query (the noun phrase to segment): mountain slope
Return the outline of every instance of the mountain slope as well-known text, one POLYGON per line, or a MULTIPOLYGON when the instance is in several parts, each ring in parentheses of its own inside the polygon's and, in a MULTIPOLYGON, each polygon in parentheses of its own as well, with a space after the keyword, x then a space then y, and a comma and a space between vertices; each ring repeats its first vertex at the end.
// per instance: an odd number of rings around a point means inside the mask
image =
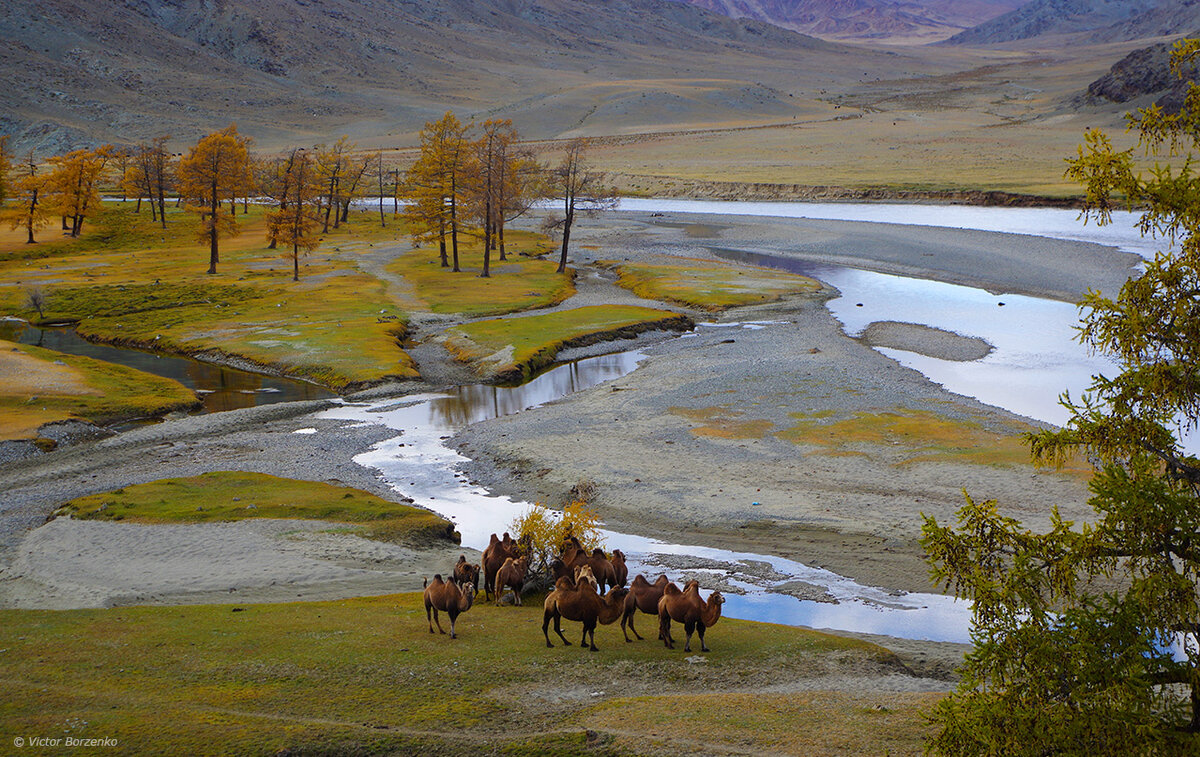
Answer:
MULTIPOLYGON (((54 150, 91 140, 134 140, 167 132, 184 141, 233 121, 265 145, 322 137, 345 129, 353 135, 408 133, 448 108, 469 114, 504 110, 521 121, 521 104, 606 82, 624 82, 621 99, 636 97, 647 77, 677 97, 659 113, 650 108, 625 126, 766 118, 790 111, 783 88, 836 79, 838 69, 883 64, 885 57, 847 49, 753 20, 735 20, 667 0, 326 0, 8 0, 0 30, 0 132, 17 133, 19 145, 54 150)), ((536 137, 589 129, 591 102, 547 116, 546 110, 518 125, 536 137)))
POLYGON ((1012 10, 1027 0, 858 0, 678 0, 735 18, 751 18, 827 39, 926 42, 938 40, 1012 10))
POLYGON ((1019 8, 951 37, 947 44, 985 45, 1037 38, 1052 35, 1071 35, 1079 42, 1120 41, 1182 33, 1200 24, 1200 0, 1034 0, 1019 8))

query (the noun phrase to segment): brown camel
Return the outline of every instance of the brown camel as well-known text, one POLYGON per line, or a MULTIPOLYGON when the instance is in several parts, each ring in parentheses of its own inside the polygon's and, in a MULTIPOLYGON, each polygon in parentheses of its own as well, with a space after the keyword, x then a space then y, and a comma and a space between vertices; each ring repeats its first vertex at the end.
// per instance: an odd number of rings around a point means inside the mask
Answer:
POLYGON ((623 587, 627 585, 628 571, 624 554, 618 549, 614 549, 612 553, 611 560, 614 569, 615 577, 615 585, 623 587))
POLYGON ((500 603, 501 595, 506 587, 511 587, 514 592, 515 603, 518 607, 522 605, 521 595, 529 564, 529 556, 523 556, 517 559, 507 558, 496 574, 495 584, 496 604, 500 603))
POLYGON ((683 623, 686 635, 685 652, 690 652, 690 640, 694 631, 698 633, 702 652, 709 652, 704 639, 705 629, 716 624, 721 614, 721 606, 724 600, 719 591, 713 591, 706 603, 700 599, 698 582, 690 581, 681 593, 672 583, 667 585, 659 602, 658 611, 660 622, 660 636, 668 649, 674 649, 674 642, 670 635, 670 624, 672 620, 683 623))
POLYGON ((564 542, 563 551, 558 559, 569 569, 577 569, 582 566, 586 565, 590 567, 601 592, 610 587, 618 585, 616 569, 612 563, 599 548, 594 549, 590 555, 586 552, 578 539, 570 535, 564 542))
POLYGON ((454 567, 452 573, 453 580, 461 585, 467 583, 471 583, 476 593, 478 592, 479 576, 479 565, 467 562, 465 555, 461 555, 454 567))
POLYGON ((425 581, 424 601, 430 633, 433 634, 433 624, 437 622, 438 632, 444 634, 438 616, 438 610, 446 612, 450 620, 451 627, 450 638, 456 639, 455 625, 457 617, 472 607, 474 596, 474 587, 468 583, 462 587, 452 581, 446 583, 438 573, 431 582, 425 581))
POLYGON ((657 616, 659 603, 665 588, 670 582, 665 574, 661 574, 653 584, 649 583, 643 575, 638 574, 631 583, 626 598, 621 622, 621 626, 627 642, 631 641, 626 630, 632 631, 638 640, 643 639, 634 627, 634 616, 637 611, 657 616))
POLYGON ((498 538, 495 533, 491 534, 489 544, 484 550, 482 559, 485 589, 485 597, 490 600, 496 592, 495 580, 496 574, 506 559, 519 557, 519 546, 506 531, 502 538, 498 538))
POLYGON ((564 645, 570 646, 570 642, 562 635, 560 618, 581 622, 583 626, 580 646, 587 644, 590 651, 599 651, 594 643, 594 631, 597 624, 612 624, 621 614, 628 589, 616 587, 603 596, 598 594, 594 586, 587 582, 582 582, 573 590, 557 588, 548 595, 544 603, 543 631, 548 647, 553 647, 548 635, 548 627, 553 618, 554 628, 564 645))

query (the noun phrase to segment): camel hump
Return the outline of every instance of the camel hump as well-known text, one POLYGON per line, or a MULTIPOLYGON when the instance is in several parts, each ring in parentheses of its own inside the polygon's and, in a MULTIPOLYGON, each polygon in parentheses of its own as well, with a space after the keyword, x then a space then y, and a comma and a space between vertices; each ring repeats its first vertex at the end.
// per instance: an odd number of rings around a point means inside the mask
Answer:
POLYGON ((444 580, 441 574, 435 574, 434 579, 433 578, 434 583, 440 583, 444 582, 444 580))
POLYGON ((593 549, 591 556, 603 559, 607 559, 607 557, 603 550, 597 547, 593 549))

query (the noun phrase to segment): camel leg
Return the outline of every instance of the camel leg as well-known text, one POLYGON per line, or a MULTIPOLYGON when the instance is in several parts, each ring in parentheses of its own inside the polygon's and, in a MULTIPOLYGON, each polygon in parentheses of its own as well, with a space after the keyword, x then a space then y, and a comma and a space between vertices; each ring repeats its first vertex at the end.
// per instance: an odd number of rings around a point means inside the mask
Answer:
POLYGON ((665 647, 668 649, 674 649, 673 641, 670 635, 670 616, 666 614, 660 614, 660 637, 664 642, 665 647))
POLYGON ((522 606, 521 593, 521 587, 514 587, 514 597, 515 605, 519 607, 522 606))
POLYGON ((570 646, 571 644, 562 633, 561 626, 561 615, 556 614, 554 618, 554 628, 564 645, 570 646))
MULTIPOLYGON (((440 621, 437 607, 436 606, 432 608, 433 619, 437 626, 439 633, 444 634, 444 631, 440 625, 440 621)), ((430 631, 432 634, 432 627, 430 631)))
POLYGON ((451 629, 450 636, 451 639, 456 639, 455 627, 457 614, 452 614, 454 615, 448 613, 450 620, 451 629))
POLYGON ((705 631, 705 625, 701 622, 697 622, 697 631, 699 638, 702 652, 707 652, 711 651, 707 647, 705 643, 704 637, 705 631))
POLYGON ((642 638, 637 632, 633 624, 633 619, 636 612, 636 607, 632 612, 626 612, 622 617, 621 625, 623 633, 624 633, 626 642, 631 642, 632 640, 628 638, 628 633, 626 630, 626 626, 628 623, 628 630, 633 632, 635 636, 640 641, 642 638))
POLYGON ((685 624, 686 639, 684 651, 686 652, 690 652, 690 640, 696 628, 696 621, 686 621, 685 624))
POLYGON ((433 628, 432 618, 431 611, 431 605, 427 600, 426 604, 427 620, 429 627, 429 631, 432 635, 434 633, 433 628))
POLYGON ((543 627, 543 631, 546 641, 547 648, 553 648, 553 645, 549 639, 548 634, 548 630, 552 614, 549 610, 544 613, 543 627))
POLYGON ((592 621, 589 627, 589 625, 585 623, 584 628, 584 634, 590 638, 590 651, 595 652, 599 649, 595 646, 594 639, 594 634, 596 626, 596 622, 592 621))

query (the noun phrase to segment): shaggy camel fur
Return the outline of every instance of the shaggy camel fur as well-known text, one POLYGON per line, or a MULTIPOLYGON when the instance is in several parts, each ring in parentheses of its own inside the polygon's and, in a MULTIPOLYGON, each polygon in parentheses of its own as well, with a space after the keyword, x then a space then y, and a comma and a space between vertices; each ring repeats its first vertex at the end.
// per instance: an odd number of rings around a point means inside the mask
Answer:
POLYGON ((623 587, 627 585, 628 570, 623 552, 618 549, 614 549, 612 553, 611 560, 615 574, 615 585, 623 587))
POLYGON ((447 613, 451 626, 450 639, 456 639, 455 625, 457 617, 472 607, 474 596, 474 587, 468 583, 462 588, 452 581, 446 583, 438 573, 431 582, 425 580, 424 601, 430 633, 433 634, 433 623, 437 624, 438 632, 444 634, 438 616, 439 610, 447 613))
POLYGON ((461 585, 468 583, 472 584, 475 592, 478 593, 480 567, 476 564, 468 563, 464 555, 460 555, 458 562, 454 566, 452 573, 453 580, 461 585))
POLYGON ((598 651, 594 641, 594 631, 597 624, 610 624, 620 617, 628 590, 620 587, 614 588, 602 597, 589 582, 581 582, 574 590, 557 588, 548 595, 544 603, 543 633, 548 647, 553 647, 548 635, 548 627, 553 618, 555 632, 564 644, 569 646, 570 642, 562 635, 560 618, 581 622, 583 627, 580 646, 587 644, 590 651, 598 651))
POLYGON ((657 616, 659 602, 663 595, 665 587, 670 583, 666 575, 661 573, 653 584, 649 583, 643 575, 638 574, 631 583, 625 601, 621 624, 626 641, 631 643, 626 628, 634 633, 635 637, 639 640, 643 639, 634 627, 634 616, 637 611, 657 616))
POLYGON ((484 550, 482 559, 484 576, 485 592, 485 597, 490 600, 496 592, 495 581, 496 574, 506 559, 519 557, 519 546, 506 531, 500 539, 495 533, 491 534, 489 544, 484 550))
POLYGON ((585 564, 575 568, 569 568, 561 560, 557 558, 550 563, 551 570, 555 578, 556 584, 560 581, 566 580, 569 587, 573 588, 579 580, 586 580, 598 588, 599 584, 594 575, 589 565, 585 564))
POLYGON ((500 603, 501 595, 506 587, 512 587, 514 594, 514 603, 518 606, 522 605, 521 595, 529 564, 529 556, 523 556, 517 559, 507 558, 496 574, 495 584, 496 604, 500 603))
POLYGON ((659 602, 658 611, 660 622, 660 636, 668 649, 674 649, 674 642, 670 635, 670 624, 672 620, 683 623, 686 635, 685 652, 690 652, 690 642, 693 632, 698 633, 702 652, 708 652, 704 637, 706 629, 716 624, 721 614, 721 606, 724 600, 719 591, 713 591, 707 602, 702 601, 699 594, 699 583, 691 580, 681 593, 672 583, 667 585, 659 602))
POLYGON ((608 587, 623 585, 618 583, 616 567, 605 555, 603 551, 597 548, 589 555, 575 536, 569 536, 564 542, 563 551, 559 559, 570 569, 576 569, 585 565, 590 567, 601 591, 608 587))

